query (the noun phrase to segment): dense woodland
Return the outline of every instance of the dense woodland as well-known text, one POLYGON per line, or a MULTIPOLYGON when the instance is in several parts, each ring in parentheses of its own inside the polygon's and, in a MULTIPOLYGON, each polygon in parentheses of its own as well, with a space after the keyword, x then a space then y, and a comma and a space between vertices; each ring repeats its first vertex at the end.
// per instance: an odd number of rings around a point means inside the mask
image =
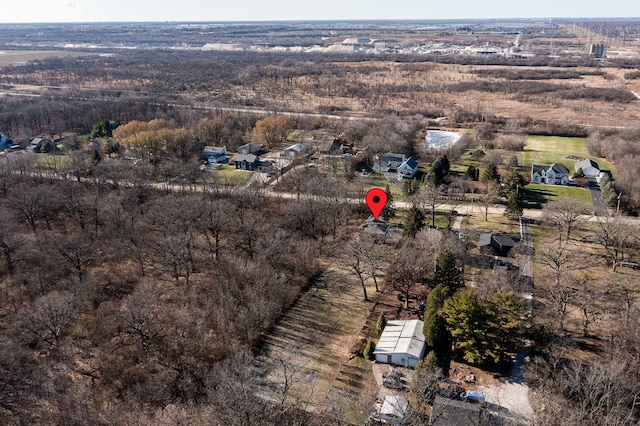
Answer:
POLYGON ((282 204, 263 197, 257 192, 203 193, 158 191, 141 180, 132 185, 115 188, 111 180, 96 179, 92 181, 56 180, 20 171, 5 161, 3 165, 2 240, 2 416, 11 422, 77 424, 89 418, 100 424, 127 424, 152 421, 144 416, 172 403, 198 411, 205 424, 240 403, 236 397, 246 398, 254 413, 237 413, 254 419, 274 417, 274 425, 282 422, 286 412, 261 411, 265 403, 248 392, 238 396, 235 375, 249 375, 251 351, 258 347, 261 337, 319 272, 318 258, 329 254, 319 243, 321 238, 340 239, 335 230, 350 217, 347 205, 316 201, 282 204))

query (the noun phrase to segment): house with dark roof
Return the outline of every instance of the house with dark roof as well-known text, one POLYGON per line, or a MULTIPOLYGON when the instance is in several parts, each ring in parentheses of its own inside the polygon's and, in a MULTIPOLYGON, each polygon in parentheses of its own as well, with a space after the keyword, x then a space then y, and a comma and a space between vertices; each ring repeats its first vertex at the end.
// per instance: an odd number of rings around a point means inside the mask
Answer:
POLYGON ((577 173, 580 169, 586 178, 597 178, 600 174, 601 171, 598 164, 594 161, 590 159, 585 159, 575 163, 575 170, 577 173))
POLYGON ((418 170, 419 164, 415 158, 411 157, 402 163, 398 168, 398 179, 406 178, 410 178, 409 179, 414 177, 418 170))
POLYGON ((235 168, 238 170, 242 170, 253 171, 259 166, 260 162, 258 156, 254 154, 239 154, 234 157, 235 168))
POLYGON ((392 153, 386 152, 388 153, 380 153, 375 155, 374 160, 373 170, 379 172, 390 172, 397 171, 400 166, 407 161, 405 154, 400 154, 392 153))
POLYGON ((494 235, 487 233, 481 233, 479 239, 478 245, 480 249, 485 249, 490 248, 494 250, 498 255, 505 256, 509 251, 512 248, 517 244, 516 241, 509 237, 500 235, 494 235))
POLYGON ((566 185, 569 181, 569 171, 566 166, 560 163, 555 163, 550 166, 532 165, 531 176, 531 183, 542 183, 549 184, 566 185))
POLYGON ((454 399, 446 398, 437 395, 434 401, 429 424, 433 426, 480 426, 489 424, 489 417, 486 411, 485 405, 481 403, 477 403, 454 399))
POLYGON ((236 170, 254 171, 256 172, 267 173, 271 171, 273 167, 273 163, 266 161, 261 161, 257 155, 253 154, 239 154, 234 157, 234 162, 236 170))

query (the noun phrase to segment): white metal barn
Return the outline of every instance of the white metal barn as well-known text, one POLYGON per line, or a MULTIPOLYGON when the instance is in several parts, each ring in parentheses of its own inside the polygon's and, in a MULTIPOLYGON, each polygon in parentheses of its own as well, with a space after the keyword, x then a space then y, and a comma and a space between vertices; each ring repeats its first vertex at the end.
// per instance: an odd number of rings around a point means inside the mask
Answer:
POLYGON ((423 332, 423 321, 417 320, 392 320, 387 323, 374 352, 375 360, 378 362, 413 368, 423 359, 426 347, 423 332))

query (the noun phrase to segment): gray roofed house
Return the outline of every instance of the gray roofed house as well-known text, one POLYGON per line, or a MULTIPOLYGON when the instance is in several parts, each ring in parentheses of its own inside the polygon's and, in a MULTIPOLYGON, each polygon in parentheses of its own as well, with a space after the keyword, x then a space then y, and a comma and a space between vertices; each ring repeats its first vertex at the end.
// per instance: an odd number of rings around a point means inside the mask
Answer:
POLYGON ((566 185, 568 182, 570 173, 566 166, 560 163, 555 163, 549 166, 532 165, 531 176, 531 182, 536 183, 557 184, 566 185))
POLYGON ((377 345, 374 351, 375 360, 378 362, 413 368, 423 359, 426 348, 425 340, 423 332, 424 321, 416 320, 392 320, 387 322, 377 345))
POLYGON ((488 417, 484 408, 484 404, 468 402, 467 401, 457 400, 436 396, 430 418, 430 425, 435 426, 474 426, 489 425, 488 417))
POLYGON ((373 171, 383 172, 396 171, 406 160, 406 156, 403 154, 390 153, 388 152, 386 153, 380 153, 375 155, 374 161, 373 171))
POLYGON ((581 169, 585 177, 594 178, 598 177, 601 171, 598 164, 594 161, 590 159, 585 159, 575 163, 575 170, 576 172, 581 169))
POLYGON ((418 171, 419 165, 415 158, 411 157, 402 163, 398 168, 398 178, 413 178, 418 171))
POLYGON ((254 171, 258 166, 260 162, 258 156, 251 154, 239 154, 234 157, 235 168, 238 170, 243 170, 254 171))

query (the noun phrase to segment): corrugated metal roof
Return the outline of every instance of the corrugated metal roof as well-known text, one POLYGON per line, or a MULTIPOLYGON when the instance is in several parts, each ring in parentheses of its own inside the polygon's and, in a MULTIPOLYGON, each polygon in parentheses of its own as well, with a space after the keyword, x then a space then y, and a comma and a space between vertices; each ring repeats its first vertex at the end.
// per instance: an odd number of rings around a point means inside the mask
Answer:
POLYGON ((425 344, 424 340, 423 329, 424 323, 419 320, 393 320, 388 322, 379 340, 374 353, 385 353, 389 354, 394 353, 402 353, 407 354, 416 358, 420 357, 423 348, 425 344))

